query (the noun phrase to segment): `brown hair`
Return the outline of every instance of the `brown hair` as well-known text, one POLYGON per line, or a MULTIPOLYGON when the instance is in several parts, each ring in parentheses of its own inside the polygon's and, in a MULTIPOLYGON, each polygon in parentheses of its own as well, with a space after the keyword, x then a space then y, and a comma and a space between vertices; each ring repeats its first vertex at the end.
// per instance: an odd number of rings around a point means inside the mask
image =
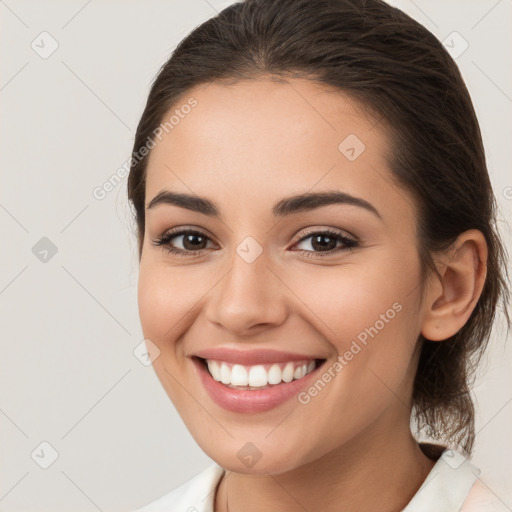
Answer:
POLYGON ((424 27, 404 13, 380 0, 249 0, 231 5, 193 30, 176 48, 155 79, 137 129, 128 184, 128 196, 135 209, 140 257, 142 253, 145 218, 145 185, 147 158, 140 158, 140 150, 174 105, 194 86, 211 82, 236 81, 265 75, 281 79, 289 77, 308 78, 343 91, 379 117, 388 134, 392 146, 387 157, 394 178, 415 197, 418 214, 418 247, 424 277, 431 271, 436 272, 432 254, 447 248, 464 231, 474 228, 483 232, 488 245, 487 275, 483 291, 469 319, 459 332, 443 342, 431 342, 420 335, 421 351, 412 397, 413 413, 419 429, 431 437, 471 453, 474 441, 474 409, 470 393, 475 368, 488 342, 498 303, 501 297, 508 326, 510 321, 506 307, 509 295, 506 256, 496 225, 496 204, 487 170, 480 130, 471 99, 457 66, 439 41, 424 27))

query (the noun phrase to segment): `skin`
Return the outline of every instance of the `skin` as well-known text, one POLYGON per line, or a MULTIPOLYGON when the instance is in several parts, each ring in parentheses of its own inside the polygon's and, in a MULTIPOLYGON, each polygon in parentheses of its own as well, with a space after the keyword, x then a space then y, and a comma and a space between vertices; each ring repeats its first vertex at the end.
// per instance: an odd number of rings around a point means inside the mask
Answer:
MULTIPOLYGON (((223 218, 217 219, 173 205, 160 205, 147 211, 139 278, 139 310, 144 335, 158 347, 160 355, 153 363, 156 374, 191 433, 206 454, 227 470, 216 491, 215 511, 239 511, 273 510, 278 503, 280 511, 335 510, 381 512, 402 510, 418 489, 435 463, 424 455, 409 431, 410 397, 419 353, 416 341, 420 333, 432 340, 445 340, 465 324, 478 299, 485 279, 486 245, 481 233, 474 230, 463 233, 448 252, 435 256, 442 279, 427 279, 423 297, 416 234, 416 208, 412 196, 394 182, 385 157, 389 144, 382 122, 378 124, 343 93, 301 78, 282 83, 264 77, 228 85, 214 83, 189 90, 181 103, 193 96, 199 104, 155 146, 149 157, 145 204, 164 189, 207 197, 217 205, 223 218), (252 414, 230 413, 211 401, 189 356, 206 347, 265 348, 309 354, 327 359, 325 368, 334 364, 363 330, 373 325, 396 302, 403 307, 306 406, 294 398, 267 412, 252 414), (298 193, 337 190, 365 199, 378 210, 380 217, 356 205, 335 204, 277 219, 272 216, 272 206, 281 199, 298 193), (200 229, 208 238, 199 255, 179 257, 151 243, 166 231, 178 227, 200 229), (314 247, 310 234, 330 228, 360 242, 357 248, 316 256, 322 250, 314 247), (355 134, 367 147, 355 161, 349 161, 337 146, 350 134, 355 134), (263 248, 259 257, 250 264, 238 255, 235 248, 249 235, 263 248), (248 441, 261 453, 260 461, 248 468, 236 455, 248 441)), ((171 241, 175 248, 188 249, 181 235, 171 241)))

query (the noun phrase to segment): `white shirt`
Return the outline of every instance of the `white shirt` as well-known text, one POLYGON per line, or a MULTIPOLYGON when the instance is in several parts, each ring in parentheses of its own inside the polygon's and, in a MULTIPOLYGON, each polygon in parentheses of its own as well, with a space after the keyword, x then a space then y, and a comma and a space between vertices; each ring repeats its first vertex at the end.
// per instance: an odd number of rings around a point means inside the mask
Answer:
MULTIPOLYGON (((462 455, 454 451, 446 449, 435 464, 420 488, 402 512, 504 512, 510 510, 479 480, 480 470, 462 455)), ((134 512, 214 512, 213 508, 216 488, 225 470, 218 465, 213 464, 174 490, 134 512)))

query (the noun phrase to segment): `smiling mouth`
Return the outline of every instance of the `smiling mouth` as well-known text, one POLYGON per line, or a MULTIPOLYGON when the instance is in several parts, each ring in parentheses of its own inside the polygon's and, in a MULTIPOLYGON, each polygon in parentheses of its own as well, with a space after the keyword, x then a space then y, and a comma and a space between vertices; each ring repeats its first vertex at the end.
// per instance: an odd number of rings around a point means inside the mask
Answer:
POLYGON ((196 356, 196 359, 199 360, 214 380, 232 389, 245 390, 260 390, 272 388, 287 383, 304 378, 322 365, 327 359, 306 359, 298 361, 291 361, 268 364, 245 365, 214 359, 207 359, 196 356))

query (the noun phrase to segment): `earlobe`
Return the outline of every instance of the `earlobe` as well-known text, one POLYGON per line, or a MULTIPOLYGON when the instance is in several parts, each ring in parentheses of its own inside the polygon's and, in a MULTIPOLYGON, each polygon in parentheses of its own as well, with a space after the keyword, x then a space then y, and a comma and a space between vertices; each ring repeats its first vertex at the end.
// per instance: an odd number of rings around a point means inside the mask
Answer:
POLYGON ((476 305, 484 287, 486 275, 488 250, 484 235, 478 230, 472 229, 461 234, 441 258, 438 269, 442 280, 430 283, 426 297, 423 321, 421 332, 424 338, 434 341, 442 341, 454 335, 465 325, 476 305))

